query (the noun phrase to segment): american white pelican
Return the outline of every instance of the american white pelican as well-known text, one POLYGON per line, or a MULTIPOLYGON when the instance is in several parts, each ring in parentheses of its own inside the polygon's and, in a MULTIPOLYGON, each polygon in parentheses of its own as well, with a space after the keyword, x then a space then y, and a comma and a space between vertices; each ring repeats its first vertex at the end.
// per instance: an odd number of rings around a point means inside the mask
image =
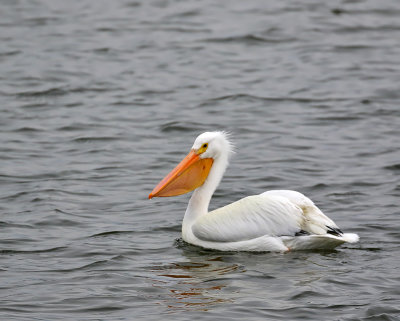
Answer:
POLYGON ((225 132, 206 132, 198 136, 189 153, 176 168, 171 171, 154 189, 150 194, 148 198, 173 196, 180 195, 195 190, 189 202, 182 224, 182 236, 184 241, 205 248, 227 251, 280 251, 316 249, 331 249, 346 242, 352 243, 357 242, 359 238, 357 234, 343 233, 335 223, 325 215, 321 211, 311 200, 299 192, 288 190, 271 190, 258 195, 249 196, 224 207, 208 212, 209 202, 222 177, 227 166, 232 147, 225 132))

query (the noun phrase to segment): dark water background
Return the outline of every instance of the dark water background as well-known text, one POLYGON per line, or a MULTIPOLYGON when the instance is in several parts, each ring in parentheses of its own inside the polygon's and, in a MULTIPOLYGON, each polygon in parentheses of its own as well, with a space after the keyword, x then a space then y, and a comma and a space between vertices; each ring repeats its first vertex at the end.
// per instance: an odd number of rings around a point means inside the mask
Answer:
POLYGON ((399 206, 400 184, 400 2, 396 0, 364 1, 165 1, 104 1, 3 0, 0 4, 0 320, 400 320, 400 253, 399 206), (345 231, 359 233, 361 242, 328 252, 302 252, 283 254, 222 253, 189 246, 179 241, 181 223, 189 195, 167 199, 146 200, 150 190, 187 153, 198 133, 218 129, 232 131, 237 151, 222 183, 212 201, 212 208, 270 189, 295 189, 308 195, 345 231))

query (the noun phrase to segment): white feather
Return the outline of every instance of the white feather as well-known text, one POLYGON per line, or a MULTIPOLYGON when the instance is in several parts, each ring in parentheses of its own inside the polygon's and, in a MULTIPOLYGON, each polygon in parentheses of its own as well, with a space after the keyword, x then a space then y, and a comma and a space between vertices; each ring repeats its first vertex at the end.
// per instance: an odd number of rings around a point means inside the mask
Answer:
POLYGON ((329 218, 308 198, 299 192, 287 190, 280 190, 268 191, 259 195, 250 196, 208 213, 208 206, 212 196, 222 177, 228 164, 229 157, 232 152, 232 145, 227 138, 227 134, 223 132, 207 132, 200 135, 195 141, 192 148, 197 150, 207 142, 208 146, 207 151, 200 155, 201 158, 213 158, 214 161, 208 176, 203 185, 194 191, 187 208, 182 225, 182 236, 185 241, 195 245, 218 250, 251 251, 280 251, 314 249, 331 249, 345 242, 358 242, 358 234, 342 234, 337 225, 329 218))
POLYGON ((293 235, 299 230, 303 220, 302 214, 302 210, 285 198, 278 196, 271 196, 262 194, 244 198, 238 201, 208 213, 198 218, 192 226, 193 235, 202 240, 220 242, 227 242, 248 240, 266 235, 272 236, 293 235))

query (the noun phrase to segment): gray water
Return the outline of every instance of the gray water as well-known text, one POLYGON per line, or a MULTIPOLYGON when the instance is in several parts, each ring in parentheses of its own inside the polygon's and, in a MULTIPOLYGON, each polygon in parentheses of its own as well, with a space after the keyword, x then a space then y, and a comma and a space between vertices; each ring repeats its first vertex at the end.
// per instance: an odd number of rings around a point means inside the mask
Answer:
POLYGON ((399 230, 400 112, 400 2, 396 0, 364 1, 177 1, 104 1, 2 0, 0 12, 0 320, 400 320, 399 230), (148 201, 148 193, 188 152, 196 136, 203 130, 230 130, 237 150, 211 205, 212 210, 245 196, 271 189, 295 189, 307 195, 345 231, 360 234, 360 242, 329 251, 278 253, 227 253, 200 249, 180 241, 181 221, 190 195, 148 201))

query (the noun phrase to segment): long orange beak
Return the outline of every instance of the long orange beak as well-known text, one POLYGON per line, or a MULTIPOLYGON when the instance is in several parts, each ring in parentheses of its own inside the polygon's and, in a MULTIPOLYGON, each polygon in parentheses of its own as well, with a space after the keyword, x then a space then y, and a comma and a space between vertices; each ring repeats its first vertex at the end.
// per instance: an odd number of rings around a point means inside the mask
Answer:
POLYGON ((206 179, 213 163, 213 158, 207 158, 201 159, 197 153, 193 150, 157 185, 149 195, 149 199, 156 197, 162 197, 175 196, 187 193, 201 186, 206 179))

